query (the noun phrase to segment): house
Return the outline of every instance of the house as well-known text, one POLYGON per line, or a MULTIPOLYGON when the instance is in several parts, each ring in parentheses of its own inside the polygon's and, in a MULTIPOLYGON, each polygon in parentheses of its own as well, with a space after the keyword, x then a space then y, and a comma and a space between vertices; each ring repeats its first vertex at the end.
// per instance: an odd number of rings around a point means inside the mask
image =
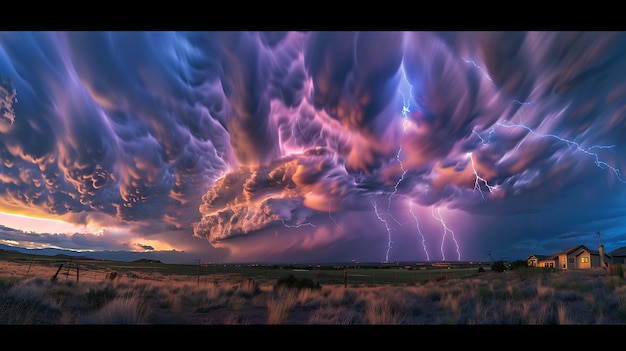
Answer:
POLYGON ((599 251, 591 250, 584 245, 577 245, 551 255, 538 255, 532 254, 526 259, 528 266, 537 267, 547 267, 561 269, 584 269, 605 267, 608 262, 611 262, 611 256, 604 253, 603 245, 599 245, 599 251))
POLYGON ((615 249, 608 254, 612 257, 610 263, 613 264, 626 264, 626 246, 615 249))
POLYGON ((550 256, 546 255, 538 255, 532 254, 527 257, 526 261, 529 267, 554 267, 554 261, 550 259, 550 256))

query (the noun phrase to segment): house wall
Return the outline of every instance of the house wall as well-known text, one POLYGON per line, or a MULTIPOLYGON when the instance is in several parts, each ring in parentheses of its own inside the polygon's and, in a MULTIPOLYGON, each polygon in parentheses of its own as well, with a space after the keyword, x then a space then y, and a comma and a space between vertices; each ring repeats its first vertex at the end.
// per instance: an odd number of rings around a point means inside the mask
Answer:
MULTIPOLYGON (((556 260, 558 269, 568 269, 568 256, 566 255, 558 255, 556 260)), ((572 267, 571 267, 569 268, 574 268, 572 267)))
POLYGON ((626 260, 625 257, 617 256, 612 258, 611 262, 614 264, 626 264, 626 260))
POLYGON ((601 267, 599 256, 593 256, 590 258, 591 266, 594 267, 601 267))
POLYGON ((558 255, 556 261, 558 265, 557 268, 560 269, 567 269, 567 255, 558 255))
POLYGON ((552 260, 541 260, 543 261, 538 261, 537 267, 545 267, 554 268, 555 266, 555 262, 552 260))
MULTIPOLYGON (((591 256, 588 252, 585 252, 577 256, 576 260, 578 269, 588 269, 592 267, 592 263, 591 256), (586 262, 582 262, 585 261, 586 259, 586 262)), ((599 267, 599 258, 596 257, 594 267, 599 267)))

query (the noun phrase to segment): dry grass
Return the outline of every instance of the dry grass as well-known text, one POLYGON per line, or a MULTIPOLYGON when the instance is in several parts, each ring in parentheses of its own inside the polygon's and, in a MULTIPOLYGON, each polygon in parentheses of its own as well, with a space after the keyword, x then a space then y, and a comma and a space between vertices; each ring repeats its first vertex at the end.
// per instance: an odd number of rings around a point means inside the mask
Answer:
POLYGON ((187 277, 142 276, 138 274, 112 277, 104 272, 93 274, 94 279, 82 279, 78 282, 63 278, 51 281, 50 277, 56 272, 54 268, 23 265, 0 261, 0 324, 262 324, 373 324, 377 325, 416 324, 444 325, 455 324, 469 325, 488 324, 511 325, 580 324, 626 324, 626 286, 623 276, 611 275, 602 269, 518 275, 513 272, 496 273, 490 272, 475 277, 432 281, 419 285, 395 286, 323 286, 319 289, 304 289, 264 286, 252 280, 214 283, 208 283, 201 286, 187 277))

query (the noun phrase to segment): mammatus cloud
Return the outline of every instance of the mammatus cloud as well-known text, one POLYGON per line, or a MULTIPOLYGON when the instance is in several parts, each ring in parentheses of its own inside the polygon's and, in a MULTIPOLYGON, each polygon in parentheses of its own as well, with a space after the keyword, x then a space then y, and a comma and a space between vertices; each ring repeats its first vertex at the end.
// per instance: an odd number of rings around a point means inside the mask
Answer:
POLYGON ((293 32, 9 32, 0 34, 0 72, 12 81, 0 89, 2 108, 0 151, 0 209, 6 212, 58 218, 80 225, 104 227, 104 239, 125 232, 131 247, 155 248, 150 239, 168 243, 169 247, 206 252, 207 259, 246 260, 314 259, 318 260, 367 259, 396 260, 486 259, 484 252, 500 250, 523 256, 581 239, 566 233, 586 233, 591 246, 598 230, 605 232, 604 240, 620 247, 623 233, 624 149, 626 86, 626 36, 620 32, 293 32), (609 202, 613 207, 608 215, 598 208, 609 202))
POLYGON ((15 121, 15 113, 13 105, 17 103, 16 92, 12 85, 10 79, 5 83, 0 75, 0 115, 4 120, 8 121, 12 126, 15 121))

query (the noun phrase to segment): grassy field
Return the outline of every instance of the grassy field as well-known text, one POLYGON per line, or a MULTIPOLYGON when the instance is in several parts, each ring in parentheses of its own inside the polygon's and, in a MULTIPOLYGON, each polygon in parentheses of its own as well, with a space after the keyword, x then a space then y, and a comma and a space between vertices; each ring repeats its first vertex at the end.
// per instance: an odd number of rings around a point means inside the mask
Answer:
POLYGON ((459 267, 413 267, 382 265, 375 267, 344 266, 338 267, 219 265, 175 265, 144 261, 130 262, 97 261, 72 258, 28 255, 0 252, 0 324, 29 325, 139 324, 252 325, 397 325, 401 324, 438 325, 487 325, 626 324, 626 285, 622 268, 559 271, 548 269, 527 268, 511 271, 495 272, 483 266, 459 267))
MULTIPOLYGON (((104 275, 114 272, 131 277, 139 275, 161 281, 166 276, 187 276, 190 282, 196 281, 201 284, 244 281, 251 279, 263 284, 272 284, 282 277, 292 275, 299 279, 309 279, 321 285, 399 285, 423 283, 432 280, 440 280, 448 278, 465 278, 477 275, 479 266, 488 271, 490 265, 460 265, 448 267, 435 267, 428 265, 400 265, 396 264, 360 265, 297 265, 209 264, 166 264, 156 261, 140 260, 131 262, 103 261, 65 256, 54 256, 32 255, 11 251, 0 250, 0 261, 8 261, 29 266, 43 266, 58 269, 57 279, 72 280, 97 280, 104 275)), ((27 269, 24 276, 29 274, 27 269)))

